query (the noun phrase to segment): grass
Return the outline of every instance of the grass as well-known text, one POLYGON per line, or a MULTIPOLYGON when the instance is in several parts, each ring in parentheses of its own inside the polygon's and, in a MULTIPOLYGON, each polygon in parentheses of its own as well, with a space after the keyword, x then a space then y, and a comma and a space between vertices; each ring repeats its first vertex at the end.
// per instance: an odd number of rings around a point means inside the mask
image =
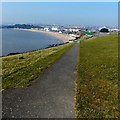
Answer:
POLYGON ((112 36, 100 37, 91 39, 89 40, 81 41, 80 44, 79 57, 77 69, 76 91, 76 98, 75 96, 76 101, 75 106, 75 110, 76 118, 118 118, 120 113, 118 112, 120 112, 118 108, 118 38, 117 34, 112 36))
POLYGON ((10 56, 2 57, 2 89, 5 89, 17 87, 25 87, 30 85, 32 80, 33 80, 39 76, 42 72, 59 58, 68 50, 72 47, 74 43, 70 43, 72 44, 68 44, 55 47, 42 50, 35 51, 21 54, 15 55, 10 56), (25 59, 20 59, 18 58, 22 57, 25 59))

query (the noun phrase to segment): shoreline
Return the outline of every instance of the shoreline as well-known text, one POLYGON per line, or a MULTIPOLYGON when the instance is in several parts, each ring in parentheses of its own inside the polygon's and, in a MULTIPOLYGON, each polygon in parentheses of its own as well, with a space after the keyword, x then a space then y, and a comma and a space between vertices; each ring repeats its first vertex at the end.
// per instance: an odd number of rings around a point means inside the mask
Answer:
POLYGON ((67 41, 66 43, 56 44, 54 44, 50 46, 44 48, 36 49, 28 51, 22 52, 13 52, 6 55, 0 56, 1 57, 3 57, 1 58, 11 56, 18 55, 26 53, 33 52, 41 50, 43 50, 51 48, 60 46, 68 44, 67 41))
POLYGON ((52 44, 46 47, 38 49, 31 50, 23 52, 15 52, 9 53, 6 55, 1 55, 0 57, 3 57, 15 55, 26 53, 36 51, 44 49, 46 49, 58 46, 62 45, 67 44, 70 39, 70 37, 68 36, 66 37, 63 33, 62 35, 58 33, 54 32, 56 33, 52 32, 50 32, 38 30, 30 29, 21 29, 15 28, 11 28, 11 30, 20 30, 27 31, 36 32, 48 35, 57 39, 63 42, 64 43, 56 44, 52 44))
POLYGON ((66 35, 67 34, 62 34, 61 32, 61 34, 57 32, 45 31, 32 29, 22 29, 14 28, 14 30, 21 30, 35 32, 42 33, 50 36, 60 40, 65 43, 65 42, 69 42, 69 40, 71 40, 70 36, 66 35))

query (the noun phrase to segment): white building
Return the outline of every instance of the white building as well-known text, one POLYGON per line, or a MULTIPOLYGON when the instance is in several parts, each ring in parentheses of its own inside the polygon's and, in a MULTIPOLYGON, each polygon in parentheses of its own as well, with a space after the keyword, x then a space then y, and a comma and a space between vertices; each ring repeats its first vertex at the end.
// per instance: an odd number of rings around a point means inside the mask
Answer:
POLYGON ((80 30, 81 29, 70 28, 69 31, 72 32, 79 32, 80 30))
POLYGON ((44 31, 50 31, 49 28, 44 28, 44 31))
POLYGON ((80 35, 70 34, 69 33, 70 38, 74 40, 78 37, 80 37, 80 35))
POLYGON ((58 28, 54 27, 52 27, 51 30, 54 31, 58 31, 58 28))
POLYGON ((118 29, 110 29, 111 32, 118 32, 120 30, 118 29))
POLYGON ((63 32, 59 31, 60 34, 63 32))

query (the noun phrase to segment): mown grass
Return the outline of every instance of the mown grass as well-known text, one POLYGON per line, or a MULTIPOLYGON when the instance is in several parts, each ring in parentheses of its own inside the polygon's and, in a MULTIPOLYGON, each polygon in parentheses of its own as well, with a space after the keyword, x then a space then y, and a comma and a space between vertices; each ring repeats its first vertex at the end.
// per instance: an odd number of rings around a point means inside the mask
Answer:
POLYGON ((2 57, 2 89, 5 89, 17 87, 25 87, 30 85, 32 80, 33 80, 39 76, 46 68, 56 60, 62 56, 66 51, 72 47, 74 43, 70 43, 72 44, 68 44, 55 47, 47 49, 35 51, 21 54, 10 56, 2 57), (22 57, 25 59, 20 59, 18 58, 22 57))
POLYGON ((91 39, 89 40, 81 41, 80 43, 79 58, 79 62, 77 67, 77 71, 76 90, 76 102, 75 106, 76 114, 76 118, 118 118, 120 113, 119 114, 118 103, 118 38, 117 34, 112 36, 100 37, 91 39))

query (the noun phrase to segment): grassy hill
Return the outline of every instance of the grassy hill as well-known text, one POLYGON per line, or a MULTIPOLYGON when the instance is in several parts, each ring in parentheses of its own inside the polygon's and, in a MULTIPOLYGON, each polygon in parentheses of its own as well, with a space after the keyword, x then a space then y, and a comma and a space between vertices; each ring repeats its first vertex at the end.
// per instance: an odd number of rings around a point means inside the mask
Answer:
POLYGON ((38 77, 45 69, 63 55, 66 51, 72 47, 74 43, 70 43, 72 44, 68 44, 55 47, 47 49, 35 51, 21 54, 9 56, 3 57, 2 58, 3 63, 2 64, 2 74, 3 72, 2 79, 2 88, 5 89, 17 87, 22 87, 29 86, 31 83, 31 81, 38 77))
POLYGON ((118 37, 119 36, 116 35, 112 36, 100 37, 82 41, 80 43, 79 58, 79 62, 77 67, 77 71, 76 90, 76 105, 75 103, 76 117, 79 118, 118 118, 119 114, 118 105, 118 37))

